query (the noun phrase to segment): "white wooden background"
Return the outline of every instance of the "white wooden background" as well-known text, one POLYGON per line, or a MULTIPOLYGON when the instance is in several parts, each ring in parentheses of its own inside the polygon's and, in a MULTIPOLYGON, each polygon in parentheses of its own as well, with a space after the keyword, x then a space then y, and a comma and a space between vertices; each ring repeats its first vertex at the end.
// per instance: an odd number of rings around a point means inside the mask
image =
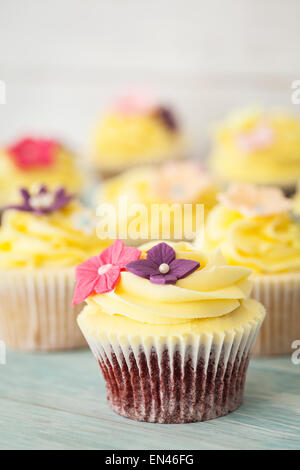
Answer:
POLYGON ((81 148, 85 147, 91 124, 112 94, 127 87, 149 85, 162 97, 176 104, 193 138, 195 152, 203 153, 210 124, 231 108, 251 104, 292 107, 300 113, 300 106, 291 105, 291 81, 300 78, 300 0, 294 0, 97 0, 0 0, 0 80, 5 80, 7 88, 7 105, 0 105, 0 144, 24 132, 48 133, 63 138, 81 148))

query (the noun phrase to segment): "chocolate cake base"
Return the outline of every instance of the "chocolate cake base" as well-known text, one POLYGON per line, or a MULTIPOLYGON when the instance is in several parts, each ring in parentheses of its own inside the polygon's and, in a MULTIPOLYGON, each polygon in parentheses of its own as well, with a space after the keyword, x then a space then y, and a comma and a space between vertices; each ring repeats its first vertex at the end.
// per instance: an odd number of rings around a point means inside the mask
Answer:
POLYGON ((196 360, 186 351, 184 359, 179 349, 174 351, 170 354, 167 347, 163 348, 163 352, 159 355, 154 347, 147 356, 142 347, 137 353, 130 350, 126 358, 121 349, 116 354, 115 349, 111 347, 110 359, 104 349, 98 361, 106 383, 108 401, 113 411, 125 417, 136 420, 157 423, 183 423, 203 421, 223 416, 237 409, 242 404, 244 387, 249 360, 249 348, 243 349, 234 355, 226 355, 224 345, 220 354, 216 354, 216 349, 212 346, 208 360, 205 356, 205 349, 200 350, 196 360))

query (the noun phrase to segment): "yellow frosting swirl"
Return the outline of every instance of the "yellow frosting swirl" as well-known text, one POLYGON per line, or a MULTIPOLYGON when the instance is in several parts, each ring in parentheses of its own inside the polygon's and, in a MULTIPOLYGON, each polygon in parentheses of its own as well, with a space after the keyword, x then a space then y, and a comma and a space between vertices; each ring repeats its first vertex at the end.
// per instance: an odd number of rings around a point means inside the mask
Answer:
POLYGON ((101 168, 109 170, 124 168, 142 161, 159 161, 167 157, 173 157, 182 152, 183 148, 183 142, 182 137, 179 132, 168 129, 161 120, 151 114, 139 115, 126 115, 112 111, 102 118, 95 130, 91 146, 91 156, 94 163, 99 165, 101 168))
POLYGON ((50 189, 54 189, 59 186, 63 186, 67 189, 73 192, 78 192, 82 186, 83 182, 82 178, 75 164, 74 158, 67 150, 59 146, 55 153, 55 160, 51 166, 43 168, 36 168, 24 170, 17 167, 12 160, 6 151, 0 151, 0 205, 9 203, 14 200, 19 189, 23 187, 29 188, 36 184, 44 184, 50 189))
POLYGON ((35 215, 31 213, 9 210, 4 213, 0 230, 0 263, 1 269, 37 268, 59 268, 74 267, 93 255, 97 255, 108 245, 109 241, 102 242, 97 238, 95 229, 91 234, 87 234, 78 229, 76 223, 76 217, 81 215, 85 209, 76 202, 68 204, 64 209, 45 215, 35 215))
MULTIPOLYGON (((228 266, 220 252, 213 257, 206 256, 203 252, 197 251, 189 244, 181 242, 176 244, 169 243, 175 250, 177 258, 191 259, 200 262, 200 268, 189 276, 180 280, 174 285, 161 285, 153 284, 148 280, 137 276, 129 272, 122 272, 120 280, 114 291, 106 294, 91 296, 88 300, 88 305, 79 319, 79 324, 87 334, 99 335, 103 330, 116 331, 126 334, 171 335, 198 334, 202 331, 230 330, 254 319, 263 318, 264 313, 261 305, 248 299, 253 284, 248 278, 252 271, 243 267, 228 266)), ((148 249, 155 244, 150 243, 143 249, 148 249)))
POLYGON ((252 109, 230 115, 226 121, 217 128, 211 160, 212 169, 221 179, 231 182, 243 182, 263 184, 277 184, 288 185, 293 184, 300 178, 300 118, 283 112, 266 112, 252 109), (248 136, 258 127, 268 128, 273 135, 270 144, 247 150, 243 149, 239 144, 239 137, 248 136))
POLYGON ((220 248, 226 259, 229 264, 248 267, 258 273, 266 273, 273 274, 277 273, 294 272, 300 270, 300 226, 292 220, 291 216, 287 213, 281 213, 263 217, 257 217, 245 216, 238 212, 221 204, 212 209, 207 221, 205 242, 208 249, 212 250, 220 248))
MULTIPOLYGON (((164 220, 163 216, 166 205, 172 210, 173 204, 180 205, 183 214, 184 204, 190 204, 192 209, 189 215, 183 219, 183 224, 189 223, 192 228, 193 232, 196 232, 196 204, 202 204, 204 207, 204 215, 205 217, 217 202, 218 186, 213 179, 209 179, 207 186, 204 187, 195 192, 191 200, 172 199, 172 193, 168 198, 163 194, 158 191, 156 182, 159 175, 161 181, 161 185, 169 186, 166 180, 160 175, 164 166, 160 167, 152 168, 143 167, 131 169, 120 175, 106 180, 101 186, 99 190, 97 200, 98 204, 108 203, 116 208, 118 227, 125 227, 127 231, 128 237, 130 237, 130 228, 137 218, 137 215, 130 215, 130 208, 137 204, 142 204, 146 209, 146 213, 138 213, 139 225, 140 229, 146 223, 149 229, 147 237, 142 237, 142 239, 151 239, 152 205, 160 205, 158 221, 158 237, 178 240, 184 237, 173 237, 176 228, 175 211, 170 210, 170 219, 164 220), (126 200, 127 213, 119 202, 126 200), (163 236, 170 230, 170 237, 163 236)), ((180 163, 176 162, 171 165, 180 168, 189 163, 180 163)), ((194 183, 189 181, 181 181, 185 187, 194 183)), ((174 187, 178 186, 174 181, 174 187)))

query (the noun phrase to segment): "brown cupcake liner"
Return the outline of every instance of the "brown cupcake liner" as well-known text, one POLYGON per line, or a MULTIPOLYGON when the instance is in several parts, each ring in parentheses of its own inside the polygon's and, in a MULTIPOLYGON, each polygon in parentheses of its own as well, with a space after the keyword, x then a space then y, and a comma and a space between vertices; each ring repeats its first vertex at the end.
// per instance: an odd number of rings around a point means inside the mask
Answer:
POLYGON ((57 272, 53 270, 20 271, 0 271, 0 339, 5 342, 6 346, 15 350, 30 351, 45 351, 77 348, 84 347, 86 343, 76 323, 76 318, 82 309, 82 304, 72 308, 72 300, 75 283, 74 278, 74 269, 67 269, 57 272))
POLYGON ((254 286, 252 296, 266 307, 267 314, 257 339, 254 350, 254 355, 275 355, 292 354, 292 348, 291 346, 293 341, 300 338, 300 274, 261 275, 253 276, 254 286))
POLYGON ((242 403, 245 380, 251 351, 261 323, 253 323, 234 331, 207 335, 157 339, 149 337, 145 340, 138 338, 123 337, 118 338, 114 335, 104 335, 98 340, 86 335, 87 340, 99 364, 106 383, 108 403, 115 412, 125 417, 140 421, 163 423, 182 423, 203 421, 226 415, 239 407, 242 403))

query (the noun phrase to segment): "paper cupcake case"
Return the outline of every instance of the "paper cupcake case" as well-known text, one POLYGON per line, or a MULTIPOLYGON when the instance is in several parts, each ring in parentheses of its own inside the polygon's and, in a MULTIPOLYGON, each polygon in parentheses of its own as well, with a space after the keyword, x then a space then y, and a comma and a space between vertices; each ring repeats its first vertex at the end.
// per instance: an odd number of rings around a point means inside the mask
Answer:
POLYGON ((254 350, 254 355, 270 355, 291 354, 293 350, 291 346, 293 341, 300 338, 300 274, 281 274, 277 275, 267 275, 253 276, 254 286, 252 296, 266 307, 267 314, 256 343, 254 350))
POLYGON ((140 421, 163 423, 181 423, 202 421, 225 415, 233 411, 242 404, 245 379, 251 351, 261 323, 254 322, 231 332, 217 333, 208 335, 181 337, 175 339, 148 337, 144 339, 104 334, 97 340, 86 334, 86 338, 100 367, 106 383, 108 401, 113 411, 125 417, 140 421))
POLYGON ((0 272, 0 339, 4 341, 7 347, 17 350, 28 351, 46 351, 84 347, 86 343, 76 323, 76 318, 82 308, 82 304, 72 308, 72 300, 75 283, 73 268, 59 271, 46 271, 38 270, 30 272, 17 271, 13 272, 5 271, 0 272))

